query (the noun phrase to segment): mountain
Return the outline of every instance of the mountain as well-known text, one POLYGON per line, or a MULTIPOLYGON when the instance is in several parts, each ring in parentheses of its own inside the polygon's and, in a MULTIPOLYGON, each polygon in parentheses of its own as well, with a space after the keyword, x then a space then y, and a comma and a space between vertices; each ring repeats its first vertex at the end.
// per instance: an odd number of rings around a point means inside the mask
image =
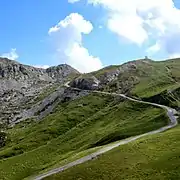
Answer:
MULTIPOLYGON (((42 69, 29 66, 21 64, 15 61, 4 58, 0 58, 0 103, 1 107, 0 114, 0 121, 8 124, 14 122, 22 120, 26 118, 29 118, 34 115, 39 108, 32 109, 37 103, 48 95, 55 91, 57 87, 61 85, 68 80, 71 76, 75 76, 79 74, 79 72, 70 66, 65 64, 54 67, 51 67, 47 69, 42 69)), ((55 97, 50 98, 45 101, 53 101, 57 98, 56 94, 55 97)), ((42 105, 41 109, 48 105, 46 102, 42 105)))
MULTIPOLYGON (((0 173, 2 179, 33 179, 36 175, 66 164, 98 150, 120 140, 128 138, 155 130, 169 124, 169 120, 164 109, 159 108, 148 104, 143 104, 139 102, 133 102, 120 96, 116 96, 110 93, 121 93, 133 98, 169 106, 179 111, 180 99, 180 59, 172 59, 158 62, 148 59, 134 60, 121 65, 112 65, 104 68, 98 71, 86 74, 82 74, 68 65, 62 65, 51 67, 47 69, 41 69, 21 64, 17 62, 0 58, 0 106, 1 104, 0 115, 1 128, 0 135, 0 173), (68 83, 70 87, 64 85, 68 83)), ((173 176, 179 178, 178 174, 180 165, 177 159, 179 151, 179 126, 175 128, 159 134, 144 137, 136 141, 120 147, 97 158, 92 161, 70 169, 54 176, 50 176, 49 179, 100 179, 103 175, 103 179, 148 179, 149 175, 154 180, 156 173, 163 179, 172 179, 173 176), (140 169, 144 169, 142 173, 140 169)))
MULTIPOLYGON (((98 71, 87 74, 84 74, 77 78, 72 82, 72 86, 86 89, 83 85, 82 80, 85 84, 87 79, 92 79, 90 84, 94 84, 95 88, 97 84, 99 84, 97 89, 112 91, 118 91, 122 93, 126 93, 137 96, 144 97, 151 96, 156 94, 170 86, 180 82, 180 74, 179 70, 180 60, 177 59, 175 60, 164 61, 158 62, 147 59, 143 59, 141 60, 131 61, 122 65, 115 65, 107 67, 98 71)), ((87 87, 88 90, 91 87, 87 87)))
POLYGON ((36 68, 31 66, 21 64, 15 61, 4 58, 0 58, 0 78, 1 82, 4 82, 1 86, 0 92, 2 93, 4 91, 13 89, 18 90, 32 88, 34 84, 36 89, 38 86, 36 87, 37 84, 40 83, 44 84, 57 82, 58 83, 64 82, 70 75, 75 74, 79 74, 79 72, 71 67, 71 66, 65 64, 53 67, 51 67, 47 69, 36 68))

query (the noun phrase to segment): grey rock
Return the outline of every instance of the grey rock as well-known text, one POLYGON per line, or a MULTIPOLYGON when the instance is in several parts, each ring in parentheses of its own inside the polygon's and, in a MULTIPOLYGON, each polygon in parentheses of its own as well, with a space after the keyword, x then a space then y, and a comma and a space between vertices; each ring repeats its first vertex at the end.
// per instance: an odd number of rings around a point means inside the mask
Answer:
POLYGON ((70 88, 66 88, 60 87, 55 92, 51 94, 40 102, 39 102, 29 109, 27 110, 25 110, 19 114, 14 116, 14 117, 10 123, 12 126, 24 120, 31 118, 33 118, 37 120, 41 120, 42 119, 52 112, 58 104, 64 102, 72 100, 88 95, 90 93, 86 92, 77 90, 74 90, 70 88))
POLYGON ((96 77, 92 76, 88 77, 79 77, 70 82, 70 86, 73 87, 86 90, 94 90, 98 89, 100 82, 96 77))
POLYGON ((46 68, 46 73, 54 80, 60 82, 64 79, 62 78, 64 78, 70 75, 70 74, 74 75, 73 74, 75 75, 80 73, 79 72, 70 66, 66 64, 61 64, 63 65, 54 66, 47 69, 46 68))
POLYGON ((47 107, 45 115, 52 110, 54 106, 48 106, 48 104, 52 104, 57 101, 55 99, 59 96, 56 94, 61 94, 59 90, 54 93, 50 97, 39 104, 36 104, 35 99, 50 88, 56 85, 62 85, 66 81, 73 76, 81 74, 76 70, 70 66, 65 64, 48 68, 49 69, 43 69, 21 64, 15 61, 4 58, 0 58, 0 117, 0 122, 7 123, 7 124, 11 123, 15 123, 30 117, 33 117, 37 111, 42 111, 43 108, 47 107))

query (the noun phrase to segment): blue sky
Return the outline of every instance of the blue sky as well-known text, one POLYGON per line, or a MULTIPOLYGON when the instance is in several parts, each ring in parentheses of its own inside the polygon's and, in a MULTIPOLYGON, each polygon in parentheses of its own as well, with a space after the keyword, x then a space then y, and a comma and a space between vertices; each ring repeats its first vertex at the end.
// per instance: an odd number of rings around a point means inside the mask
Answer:
POLYGON ((142 0, 80 0, 77 2, 71 3, 66 0, 29 0, 17 1, 7 0, 0 2, 1 11, 0 12, 0 20, 1 24, 0 33, 0 56, 5 56, 23 63, 41 67, 45 65, 49 66, 63 63, 67 63, 73 66, 82 72, 87 72, 95 70, 107 65, 114 64, 120 64, 129 60, 141 58, 147 55, 157 60, 172 57, 178 57, 180 54, 180 22, 178 22, 180 18, 180 5, 179 1, 165 0, 153 0, 147 3, 142 0), (50 31, 53 26, 57 28, 51 32, 50 31), (68 23, 64 27, 64 22, 68 23))

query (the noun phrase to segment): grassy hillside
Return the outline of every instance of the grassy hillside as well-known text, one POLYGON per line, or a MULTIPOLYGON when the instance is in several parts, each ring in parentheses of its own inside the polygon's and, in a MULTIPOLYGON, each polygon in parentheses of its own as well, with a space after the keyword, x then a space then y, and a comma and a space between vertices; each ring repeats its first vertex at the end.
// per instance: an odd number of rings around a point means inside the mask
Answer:
MULTIPOLYGON (((137 96, 143 98, 151 97, 160 93, 166 90, 174 89, 180 87, 180 59, 171 59, 173 60, 161 61, 161 62, 149 60, 141 60, 133 61, 126 63, 122 65, 116 65, 107 67, 95 72, 88 74, 88 76, 92 75, 103 82, 103 90, 110 91, 117 91, 130 94, 130 95, 137 96), (107 82, 108 77, 112 77, 113 81, 107 82), (116 73, 119 76, 112 76, 116 73)), ((84 76, 86 79, 87 74, 84 76)))
POLYGON ((138 68, 143 70, 147 77, 145 77, 141 78, 140 83, 139 83, 133 88, 132 93, 137 95, 141 97, 149 97, 157 94, 167 89, 170 90, 180 86, 180 77, 180 60, 178 59, 174 60, 171 60, 159 62, 154 62, 152 61, 149 66, 150 67, 145 67, 144 64, 141 64, 138 68))
POLYGON ((13 128, 8 130, 8 142, 6 146, 0 150, 0 175, 2 179, 12 180, 17 179, 21 179, 51 168, 59 166, 84 155, 89 151, 94 151, 92 148, 132 136, 153 130, 163 126, 168 123, 168 119, 162 109, 155 108, 151 106, 138 103, 132 102, 109 96, 91 94, 91 95, 69 102, 63 103, 58 106, 54 112, 40 122, 33 122, 28 121, 20 124, 13 128))
POLYGON ((119 180, 123 179, 134 180, 169 180, 175 180, 180 179, 180 125, 176 128, 160 134, 150 136, 122 146, 115 149, 101 156, 97 159, 77 166, 69 169, 59 174, 46 178, 44 179, 55 180, 72 180, 76 179, 87 180, 112 180, 116 179, 119 180))
MULTIPOLYGON (((154 130, 166 125, 169 121, 164 110, 147 105, 126 100, 119 97, 115 97, 104 95, 90 94, 87 96, 71 101, 62 103, 49 115, 41 121, 37 122, 32 119, 30 119, 6 130, 8 135, 6 146, 0 149, 0 179, 11 180, 19 180, 48 170, 49 169, 63 165, 96 150, 98 148, 109 143, 154 130)), ((103 156, 98 160, 87 163, 64 172, 62 176, 53 176, 54 178, 75 179, 81 178, 86 180, 88 173, 92 171, 90 178, 97 179, 102 175, 106 179, 116 179, 120 177, 126 179, 130 178, 141 179, 146 178, 147 174, 151 174, 152 180, 157 174, 157 177, 173 177, 168 175, 163 171, 170 166, 171 159, 177 169, 176 164, 174 159, 176 156, 165 147, 171 147, 177 155, 179 150, 178 145, 178 128, 147 138, 142 139, 119 148, 103 156), (172 143, 172 139, 177 141, 177 148, 172 143), (166 164, 167 157, 171 158, 166 164), (104 163, 104 167, 99 169, 98 166, 102 166, 104 163), (160 157, 164 158, 159 162, 160 157), (144 171, 140 172, 141 167, 144 171), (154 164, 156 168, 152 168, 154 164)), ((95 72, 80 76, 87 79, 92 75, 104 83, 101 88, 105 91, 125 93, 129 95, 137 97, 144 100, 163 104, 177 108, 180 104, 180 59, 161 62, 156 62, 149 60, 145 60, 134 61, 118 66, 110 66, 95 72), (110 82, 106 82, 113 77, 115 79, 110 82)), ((57 88, 55 86, 40 95, 35 100, 36 103, 53 92, 57 88)))

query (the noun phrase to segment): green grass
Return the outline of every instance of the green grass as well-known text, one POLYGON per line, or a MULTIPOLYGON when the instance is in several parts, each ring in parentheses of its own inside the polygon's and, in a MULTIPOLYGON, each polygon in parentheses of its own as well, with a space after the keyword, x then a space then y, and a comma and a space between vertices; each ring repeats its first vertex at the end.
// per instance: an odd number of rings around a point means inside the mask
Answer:
POLYGON ((168 89, 172 89, 176 88, 180 86, 180 60, 178 59, 172 59, 174 60, 162 61, 160 62, 148 60, 144 61, 141 60, 129 62, 122 65, 116 66, 118 65, 110 66, 106 67, 98 71, 83 75, 84 78, 89 77, 92 75, 102 80, 104 76, 104 80, 106 83, 107 76, 106 78, 107 73, 115 72, 117 70, 121 71, 120 72, 119 76, 116 78, 111 82, 103 85, 102 89, 105 90, 111 91, 111 92, 115 91, 119 91, 123 93, 127 93, 131 95, 136 96, 143 98, 148 98, 158 94, 168 89))
POLYGON ((137 76, 140 78, 140 82, 132 89, 132 94, 135 94, 141 97, 150 97, 159 93, 170 87, 175 85, 176 84, 174 80, 167 70, 167 66, 166 63, 158 62, 152 62, 149 64, 143 64, 143 63, 138 65, 138 70, 140 74, 137 76))
POLYGON ((9 154, 13 149, 13 154, 17 148, 18 153, 20 148, 23 151, 28 151, 36 148, 40 146, 45 144, 52 139, 57 137, 65 133, 79 123, 84 121, 87 118, 98 111, 111 101, 113 97, 108 97, 102 98, 99 96, 88 96, 79 100, 61 104, 55 111, 54 113, 48 116, 38 123, 32 122, 30 119, 17 125, 15 128, 9 129, 8 134, 8 138, 9 140, 6 145, 5 150, 0 151, 0 158, 9 154))
POLYGON ((174 107, 178 107, 180 104, 180 100, 176 101, 179 97, 179 95, 173 94, 173 101, 172 98, 172 94, 163 93, 166 91, 171 91, 180 87, 180 59, 172 59, 165 61, 158 62, 160 61, 144 60, 139 60, 126 63, 122 65, 115 65, 109 66, 97 71, 90 73, 81 75, 79 78, 83 78, 87 79, 94 76, 102 82, 103 82, 100 87, 100 90, 104 91, 113 92, 117 92, 127 94, 130 96, 151 100, 152 97, 157 96, 163 96, 161 99, 164 98, 164 94, 166 96, 166 104, 172 105, 174 107), (118 70, 120 72, 119 75, 110 82, 107 81, 108 77, 107 75, 117 71, 118 70))
POLYGON ((93 72, 92 74, 98 78, 103 75, 112 71, 117 70, 115 69, 119 68, 119 65, 111 65, 109 66, 104 68, 100 70, 93 72))
MULTIPOLYGON (((104 95, 91 94, 87 96, 73 101, 62 103, 49 115, 40 122, 29 120, 21 123, 7 131, 8 137, 6 146, 0 149, 0 178, 10 180, 22 179, 44 172, 53 167, 57 167, 71 161, 83 156, 101 146, 119 140, 154 130, 159 128, 168 123, 168 118, 163 110, 148 105, 132 102, 115 97, 104 95)), ((117 91, 158 103, 164 104, 175 107, 180 106, 180 63, 178 59, 160 62, 148 61, 138 61, 120 66, 110 66, 95 72, 82 75, 80 77, 90 78, 93 75, 100 78, 106 77, 107 73, 115 71, 118 68, 121 72, 117 79, 105 85, 102 89, 114 92, 117 91)), ((117 179, 122 175, 120 179, 128 179, 128 174, 131 179, 146 178, 143 173, 148 174, 154 173, 161 177, 153 168, 147 165, 157 160, 156 158, 165 152, 164 144, 171 144, 168 139, 174 134, 175 138, 179 128, 175 130, 168 131, 159 135, 155 135, 146 139, 146 138, 122 147, 117 150, 102 156, 103 160, 109 171, 105 167, 98 170, 98 167, 92 164, 92 167, 97 168, 92 178, 98 179, 102 173, 105 180, 110 177, 117 179), (157 141, 161 137, 165 138, 159 145, 157 141), (138 168, 136 174, 133 174, 137 167, 138 168), (116 164, 112 163, 116 157, 116 164), (141 167, 144 172, 139 172, 141 167), (158 150, 161 145, 162 151, 158 150), (148 148, 152 149, 152 154, 148 148), (155 145, 151 142, 152 138, 155 145), (122 151, 122 155, 118 150, 122 151), (141 163, 141 155, 143 160, 141 163), (124 168, 122 163, 125 163, 124 168), (133 150, 131 153, 129 149, 133 150), (114 176, 110 171, 112 170, 114 176)), ((50 94, 55 91, 56 87, 52 87, 38 96, 33 103, 40 101, 50 94)), ((62 177, 70 178, 77 177, 77 173, 73 171, 71 176, 69 171, 64 172, 62 177)), ((77 170, 83 178, 87 178, 84 173, 83 166, 82 164, 80 170, 77 170)), ((176 149, 173 143, 174 151, 179 151, 178 146, 176 149)), ((97 162, 97 164, 101 161, 93 161, 85 164, 97 162)), ((162 159, 161 163, 167 164, 162 159)), ((73 79, 74 75, 68 79, 73 79)), ((156 176, 152 174, 153 179, 156 176)))
POLYGON ((180 125, 176 128, 156 135, 149 136, 147 137, 117 148, 105 154, 100 156, 98 159, 91 161, 85 163, 69 169, 63 172, 56 175, 51 176, 44 179, 59 180, 72 180, 76 179, 87 180, 103 180, 113 180, 115 179, 120 180, 124 179, 133 180, 175 180, 180 179, 180 125))
POLYGON ((28 122, 20 124, 13 128, 8 130, 8 137, 9 141, 5 147, 0 150, 0 170, 1 178, 9 180, 21 179, 43 172, 52 167, 56 167, 79 157, 88 152, 92 148, 132 136, 153 130, 163 126, 168 123, 168 119, 162 109, 154 108, 154 107, 134 102, 124 101, 116 97, 101 95, 96 95, 93 94, 67 103, 63 103, 56 108, 56 110, 42 121, 38 122, 28 123, 28 122))
POLYGON ((138 76, 140 81, 139 82, 132 90, 131 93, 134 94, 135 94, 141 97, 150 97, 160 93, 167 89, 170 90, 179 87, 180 79, 180 63, 179 59, 175 59, 171 60, 158 62, 152 61, 148 64, 141 63, 138 65, 137 66, 138 71, 142 73, 140 74, 136 72, 136 76, 138 76))

